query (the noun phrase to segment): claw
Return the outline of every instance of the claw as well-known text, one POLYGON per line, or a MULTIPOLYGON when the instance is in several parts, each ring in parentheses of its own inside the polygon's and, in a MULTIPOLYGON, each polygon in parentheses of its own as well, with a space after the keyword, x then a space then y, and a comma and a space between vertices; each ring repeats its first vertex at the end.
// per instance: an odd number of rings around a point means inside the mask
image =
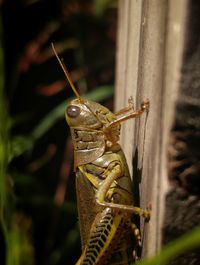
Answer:
POLYGON ((151 211, 152 209, 152 203, 150 201, 147 205, 147 210, 151 211))
POLYGON ((152 204, 150 203, 148 203, 146 210, 144 213, 144 215, 143 215, 145 219, 145 222, 149 222, 151 216, 152 204))
POLYGON ((150 101, 147 99, 141 103, 141 108, 142 110, 146 110, 148 113, 150 105, 150 101))

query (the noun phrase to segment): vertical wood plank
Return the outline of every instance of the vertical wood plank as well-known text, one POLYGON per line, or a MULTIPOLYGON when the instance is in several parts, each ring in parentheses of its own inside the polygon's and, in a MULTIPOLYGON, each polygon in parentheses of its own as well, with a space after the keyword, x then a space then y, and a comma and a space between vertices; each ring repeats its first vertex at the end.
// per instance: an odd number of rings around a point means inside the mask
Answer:
POLYGON ((140 207, 145 208, 150 201, 152 204, 152 215, 150 223, 144 225, 141 221, 141 228, 144 228, 143 247, 143 255, 152 255, 160 248, 162 221, 164 209, 164 197, 168 187, 166 179, 166 146, 168 139, 169 132, 173 118, 173 111, 177 93, 179 81, 179 68, 181 59, 184 30, 185 13, 187 0, 168 1, 162 0, 146 0, 142 1, 132 0, 119 0, 118 48, 117 55, 116 82, 116 92, 115 105, 117 110, 127 105, 129 96, 133 96, 136 109, 140 107, 140 103, 146 98, 150 98, 150 111, 147 118, 143 115, 140 119, 129 121, 122 125, 121 143, 126 155, 128 164, 132 173, 136 171, 139 176, 132 176, 141 178, 140 185, 140 207), (133 163, 136 168, 133 168, 133 163))

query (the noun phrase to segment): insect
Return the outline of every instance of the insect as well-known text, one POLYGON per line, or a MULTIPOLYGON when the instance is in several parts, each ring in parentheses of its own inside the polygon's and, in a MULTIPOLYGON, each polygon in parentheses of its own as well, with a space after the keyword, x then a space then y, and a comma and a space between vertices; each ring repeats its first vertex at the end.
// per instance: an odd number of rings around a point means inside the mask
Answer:
POLYGON ((129 102, 129 106, 114 114, 105 107, 97 103, 81 98, 74 86, 65 65, 58 56, 53 45, 52 46, 55 54, 77 98, 71 101, 66 110, 66 120, 70 128, 74 149, 74 169, 76 173, 76 185, 78 209, 78 214, 80 227, 82 248, 82 255, 75 265, 103 265, 107 264, 112 265, 127 265, 133 263, 137 258, 137 250, 141 245, 141 239, 139 230, 132 221, 133 214, 144 217, 147 222, 150 218, 150 213, 148 209, 143 209, 134 206, 132 190, 131 189, 132 184, 128 168, 124 154, 118 142, 120 134, 120 123, 129 119, 138 117, 144 112, 149 110, 149 100, 143 102, 139 110, 133 110, 133 104, 131 99, 129 102))

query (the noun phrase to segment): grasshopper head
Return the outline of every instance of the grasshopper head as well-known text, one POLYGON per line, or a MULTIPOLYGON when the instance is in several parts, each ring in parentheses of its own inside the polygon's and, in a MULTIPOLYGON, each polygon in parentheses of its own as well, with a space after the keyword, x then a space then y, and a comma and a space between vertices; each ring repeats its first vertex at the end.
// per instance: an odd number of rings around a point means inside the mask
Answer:
POLYGON ((98 103, 92 101, 80 99, 76 99, 71 101, 71 102, 67 108, 65 115, 66 115, 66 120, 71 129, 73 128, 87 132, 95 132, 99 134, 102 134, 105 140, 106 146, 110 147, 114 144, 119 140, 120 128, 119 124, 113 126, 108 129, 109 124, 117 118, 110 110, 103 106, 98 103))
POLYGON ((120 125, 118 124, 112 127, 108 130, 106 129, 108 124, 116 119, 115 115, 105 107, 95 102, 78 98, 78 99, 72 100, 67 109, 65 114, 67 123, 70 126, 72 138, 75 150, 74 160, 75 167, 79 165, 88 163, 93 161, 99 157, 109 148, 116 144, 119 138, 120 130, 120 125))
POLYGON ((111 121, 115 120, 115 115, 105 107, 101 105, 98 103, 92 101, 80 99, 76 99, 71 101, 71 102, 67 108, 66 113, 65 112, 67 122, 70 127, 78 127, 83 128, 87 130, 103 130, 104 125, 108 125, 111 121))
POLYGON ((86 100, 80 99, 82 100, 76 99, 74 100, 72 100, 68 107, 67 107, 65 115, 66 116, 66 120, 68 124, 71 128, 73 127, 86 129, 98 129, 102 126, 95 113, 94 107, 97 107, 98 103, 92 102, 90 102, 86 100), (93 105, 93 108, 90 107, 93 105))

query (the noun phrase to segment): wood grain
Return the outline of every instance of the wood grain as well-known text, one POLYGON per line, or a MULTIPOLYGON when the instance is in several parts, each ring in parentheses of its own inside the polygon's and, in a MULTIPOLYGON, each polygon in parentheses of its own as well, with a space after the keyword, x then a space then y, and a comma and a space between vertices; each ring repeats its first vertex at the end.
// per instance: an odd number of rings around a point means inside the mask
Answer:
POLYGON ((165 195, 168 189, 167 172, 166 168, 167 152, 167 143, 169 138, 169 134, 174 118, 174 108, 179 86, 179 77, 183 46, 185 13, 187 0, 170 1, 158 0, 145 1, 127 0, 119 0, 118 42, 116 76, 116 89, 115 108, 118 110, 127 105, 129 96, 134 97, 135 108, 138 108, 144 99, 149 98, 150 102, 150 111, 146 120, 145 115, 136 120, 127 121, 123 126, 121 137, 121 143, 126 155, 128 164, 133 176, 133 181, 135 185, 139 185, 139 200, 141 208, 145 208, 150 201, 152 205, 152 216, 151 221, 143 227, 143 222, 141 222, 141 228, 143 232, 143 256, 153 255, 160 248, 161 242, 161 233, 163 220, 165 195))

